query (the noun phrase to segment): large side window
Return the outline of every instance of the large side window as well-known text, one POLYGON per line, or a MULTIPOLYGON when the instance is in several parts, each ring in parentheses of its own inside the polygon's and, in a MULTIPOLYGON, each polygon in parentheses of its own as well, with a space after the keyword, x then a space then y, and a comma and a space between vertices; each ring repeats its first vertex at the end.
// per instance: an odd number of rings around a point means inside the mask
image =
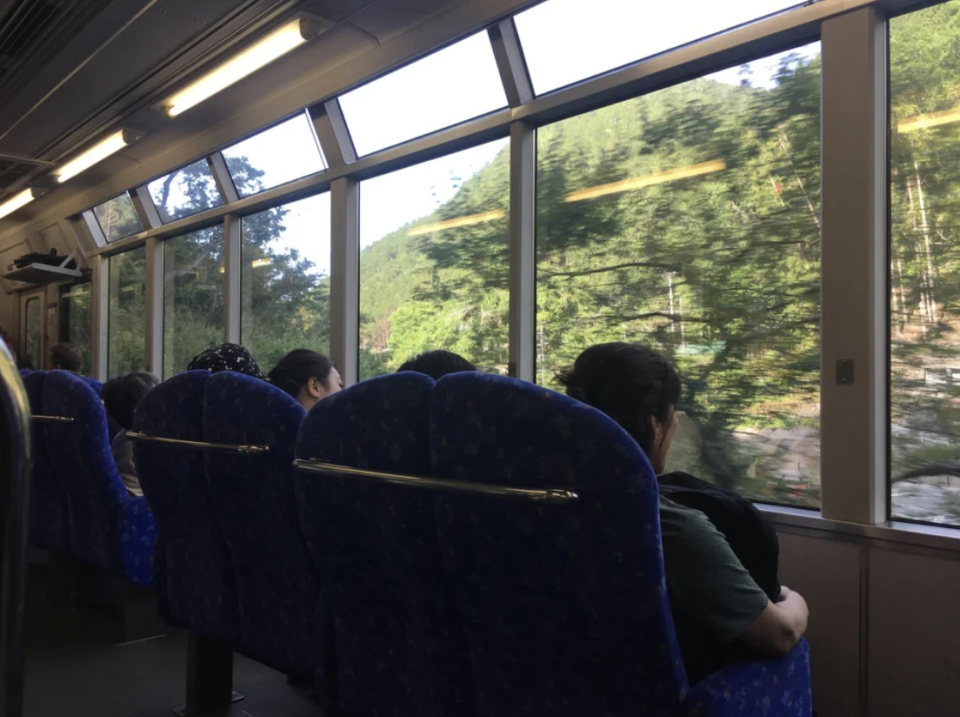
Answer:
POLYGON ((463 355, 485 371, 506 373, 508 358, 508 278, 509 145, 505 139, 361 182, 360 241, 360 378, 365 378, 392 371, 413 355, 432 349, 447 349, 463 355))
POLYGON ((221 224, 164 242, 164 288, 163 377, 166 378, 185 370, 191 359, 204 350, 222 343, 224 334, 224 230, 221 224))
POLYGON ((125 373, 144 370, 145 365, 146 297, 146 250, 142 247, 109 258, 108 317, 108 376, 112 378, 125 373))
POLYGON ((683 381, 680 427, 667 467, 685 470, 759 501, 819 506, 820 120, 820 46, 811 45, 538 129, 537 288, 537 381, 552 387, 557 370, 569 367, 580 352, 592 344, 617 341, 638 342, 662 352, 679 367, 683 381))
POLYGON ((960 82, 960 2, 954 1, 890 20, 891 190, 890 308, 891 312, 891 447, 892 513, 895 518, 960 525, 960 290, 960 82))
POLYGON ((242 218, 241 293, 242 297, 241 340, 266 372, 285 354, 296 348, 307 348, 323 353, 329 353, 330 323, 330 195, 326 193, 242 218))
POLYGON ((86 283, 62 287, 60 295, 60 320, 59 325, 60 341, 74 344, 80 348, 83 356, 81 373, 87 376, 91 375, 90 352, 91 330, 91 283, 86 283))

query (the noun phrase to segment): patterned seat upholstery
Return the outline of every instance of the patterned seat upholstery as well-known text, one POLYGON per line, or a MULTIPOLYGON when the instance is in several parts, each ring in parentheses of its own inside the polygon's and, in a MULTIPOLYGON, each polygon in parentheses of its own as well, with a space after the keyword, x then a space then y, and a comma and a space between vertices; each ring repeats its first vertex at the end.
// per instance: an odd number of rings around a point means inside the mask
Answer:
MULTIPOLYGON (((41 422, 32 422, 33 458, 30 494, 30 543, 36 547, 60 554, 68 553, 68 515, 66 498, 63 487, 48 454, 44 426, 41 422)), ((32 413, 44 415, 44 391, 46 371, 21 372, 32 413)))
POLYGON ((213 501, 213 508, 222 528, 236 571, 244 654, 288 674, 313 676, 313 649, 317 633, 315 620, 321 589, 316 569, 300 528, 295 495, 293 463, 296 438, 305 413, 300 403, 284 392, 259 379, 235 372, 220 372, 211 377, 205 391, 204 440, 217 443, 270 446, 269 452, 261 455, 206 453, 206 475, 213 501))
MULTIPOLYGON (((471 714, 468 673, 461 631, 444 580, 433 514, 433 495, 426 491, 328 476, 297 473, 297 486, 302 525, 325 587, 323 603, 332 616, 336 658, 336 684, 339 712, 345 717, 458 717, 471 714)), ((310 410, 299 433, 297 458, 318 459, 359 468, 422 475, 429 475, 428 402, 433 380, 417 373, 404 373, 370 379, 322 400, 310 410)))
POLYGON ((46 373, 44 389, 44 414, 73 417, 73 423, 46 423, 43 428, 49 456, 64 489, 68 513, 70 555, 87 565, 127 579, 138 585, 147 586, 153 584, 153 553, 157 532, 153 517, 144 499, 131 497, 124 487, 111 452, 105 411, 99 397, 87 382, 68 372, 57 370, 46 373))
POLYGON ((431 437, 433 477, 532 488, 557 487, 577 491, 580 500, 572 504, 546 505, 503 498, 441 493, 437 505, 438 530, 450 586, 463 622, 475 686, 476 714, 480 717, 531 715, 542 717, 669 715, 810 715, 810 686, 805 644, 784 661, 744 665, 711 677, 690 692, 673 628, 662 564, 656 478, 638 446, 619 426, 598 411, 552 391, 513 379, 479 374, 457 374, 441 378, 431 397, 431 437))
MULTIPOLYGON (((171 624, 196 631, 236 650, 242 647, 235 572, 222 531, 216 517, 206 479, 203 453, 156 443, 134 442, 134 455, 141 487, 161 529, 157 549, 157 585, 158 599, 164 619, 171 624)), ((212 375, 207 370, 185 372, 168 379, 150 391, 139 404, 134 421, 134 430, 154 436, 195 441, 203 441, 203 401, 205 388, 212 375)))

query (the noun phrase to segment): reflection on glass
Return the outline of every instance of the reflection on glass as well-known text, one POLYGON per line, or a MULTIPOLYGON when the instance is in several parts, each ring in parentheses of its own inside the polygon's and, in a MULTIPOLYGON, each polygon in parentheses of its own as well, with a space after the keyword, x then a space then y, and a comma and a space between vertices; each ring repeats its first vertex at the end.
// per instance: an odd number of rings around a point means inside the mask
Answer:
POLYGON ((192 358, 204 350, 222 343, 224 338, 224 277, 223 270, 224 232, 221 224, 164 242, 164 312, 163 379, 184 371, 192 358))
POLYGON ((163 222, 167 223, 222 205, 222 200, 206 158, 196 162, 149 183, 148 189, 163 222))
POLYGON ((391 372, 407 359, 426 350, 446 349, 465 356, 484 371, 506 373, 508 358, 508 256, 509 146, 505 139, 361 182, 360 325, 360 378, 391 372))
POLYGON ((625 341, 649 345, 673 360, 683 376, 680 430, 668 459, 669 470, 684 470, 760 501, 819 506, 819 397, 820 229, 819 225, 820 79, 819 45, 813 45, 538 129, 537 282, 537 381, 553 387, 556 370, 570 367, 582 350, 598 342, 625 341))
POLYGON ((25 339, 24 354, 21 358, 22 365, 40 370, 45 368, 45 358, 42 354, 42 308, 40 298, 29 298, 25 306, 25 339))
POLYGON ((358 155, 366 155, 505 107, 507 102, 491 46, 486 32, 481 32, 358 88, 340 97, 340 103, 358 155))
POLYGON ((142 247, 109 258, 108 352, 108 374, 109 378, 133 371, 145 370, 146 283, 146 250, 142 247))
POLYGON ((90 353, 91 329, 91 283, 85 283, 61 288, 60 301, 60 341, 70 343, 80 348, 83 356, 81 374, 91 376, 90 353))
POLYGON ((960 246, 957 229, 960 224, 960 90, 960 58, 955 50, 960 42, 960 2, 954 1, 890 20, 891 188, 890 308, 891 312, 891 505, 894 518, 960 525, 960 334, 960 246))
POLYGON ((241 293, 242 300, 241 329, 242 344, 248 348, 266 372, 286 353, 296 348, 308 348, 325 354, 329 352, 330 322, 330 196, 326 193, 246 217, 242 221, 241 293))
POLYGON ((105 237, 108 242, 115 241, 143 231, 142 225, 130 197, 126 192, 94 208, 94 214, 105 237))
POLYGON ((658 3, 645 3, 634 0, 594 0, 587 11, 580 0, 549 0, 515 16, 515 20, 535 92, 542 94, 749 22, 770 14, 804 4, 795 0, 735 0, 728 2, 713 0, 674 0, 658 3))
POLYGON ((245 197, 324 170, 326 166, 312 127, 305 113, 301 114, 222 151, 228 169, 239 196, 245 197))

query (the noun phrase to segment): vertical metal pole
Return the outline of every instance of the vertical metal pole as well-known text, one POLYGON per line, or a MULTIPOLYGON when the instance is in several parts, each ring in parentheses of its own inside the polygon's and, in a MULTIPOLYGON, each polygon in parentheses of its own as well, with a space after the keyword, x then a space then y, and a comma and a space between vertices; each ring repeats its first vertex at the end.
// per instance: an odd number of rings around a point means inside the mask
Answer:
POLYGON ((236 215, 229 214, 225 217, 224 232, 225 237, 224 258, 224 342, 240 344, 241 338, 242 284, 241 262, 242 252, 241 236, 242 218, 236 215))
POLYGON ((887 467, 889 342, 888 338, 887 161, 886 33, 884 19, 875 8, 868 7, 824 21, 822 28, 822 291, 821 412, 822 512, 826 518, 872 524, 888 519, 887 467))
POLYGON ((5 346, 0 341, 0 532, 2 565, 0 569, 0 713, 6 717, 22 717, 25 662, 24 635, 27 534, 29 510, 29 476, 32 446, 30 438, 29 407, 24 389, 14 363, 5 346))
POLYGON ((108 360, 109 338, 108 334, 109 294, 109 271, 110 259, 101 255, 95 255, 91 261, 92 278, 91 296, 91 373, 93 377, 102 382, 106 381, 108 377, 108 360))
POLYGON ((334 181, 331 186, 332 236, 331 249, 331 357, 337 365, 345 385, 354 384, 358 379, 359 268, 359 214, 360 186, 354 179, 342 178, 334 181))
POLYGON ((146 243, 145 249, 146 257, 145 346, 145 357, 144 362, 145 370, 163 378, 163 348, 164 314, 163 297, 164 277, 163 242, 155 238, 149 238, 146 243))
POLYGON ((535 280, 536 146, 536 130, 523 122, 516 122, 511 127, 511 175, 510 226, 509 375, 528 381, 535 381, 536 288, 535 280))

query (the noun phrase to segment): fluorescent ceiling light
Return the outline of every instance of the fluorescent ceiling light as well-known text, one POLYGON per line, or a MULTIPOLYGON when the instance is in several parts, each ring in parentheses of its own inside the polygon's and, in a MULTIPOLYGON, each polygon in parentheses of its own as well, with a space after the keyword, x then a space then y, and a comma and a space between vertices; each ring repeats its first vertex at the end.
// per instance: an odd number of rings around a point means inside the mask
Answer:
POLYGON ((573 202, 596 198, 611 194, 634 190, 681 179, 693 177, 724 170, 726 169, 725 161, 721 159, 697 164, 678 169, 667 170, 646 176, 631 178, 617 182, 597 186, 569 194, 565 199, 566 202, 573 202))
POLYGON ((118 130, 73 160, 55 170, 58 182, 63 183, 125 147, 138 139, 138 134, 128 130, 118 130))
POLYGON ((251 263, 251 268, 257 268, 265 266, 269 266, 271 263, 271 258, 260 258, 258 259, 254 259, 251 263))
POLYGON ((287 23, 264 37, 212 71, 204 75, 168 99, 163 103, 169 116, 174 117, 265 66, 307 41, 324 29, 324 25, 304 18, 300 18, 287 23))
POLYGON ((408 231, 408 236, 416 236, 425 235, 437 231, 441 231, 454 228, 475 225, 504 218, 505 214, 504 210, 494 210, 488 212, 461 217, 436 223, 428 224, 413 228, 408 231))
POLYGON ((960 108, 920 115, 899 120, 897 124, 898 133, 907 133, 953 123, 960 122, 960 108))
POLYGON ((26 189, 0 205, 0 218, 5 217, 21 208, 42 194, 41 190, 35 189, 26 189))

